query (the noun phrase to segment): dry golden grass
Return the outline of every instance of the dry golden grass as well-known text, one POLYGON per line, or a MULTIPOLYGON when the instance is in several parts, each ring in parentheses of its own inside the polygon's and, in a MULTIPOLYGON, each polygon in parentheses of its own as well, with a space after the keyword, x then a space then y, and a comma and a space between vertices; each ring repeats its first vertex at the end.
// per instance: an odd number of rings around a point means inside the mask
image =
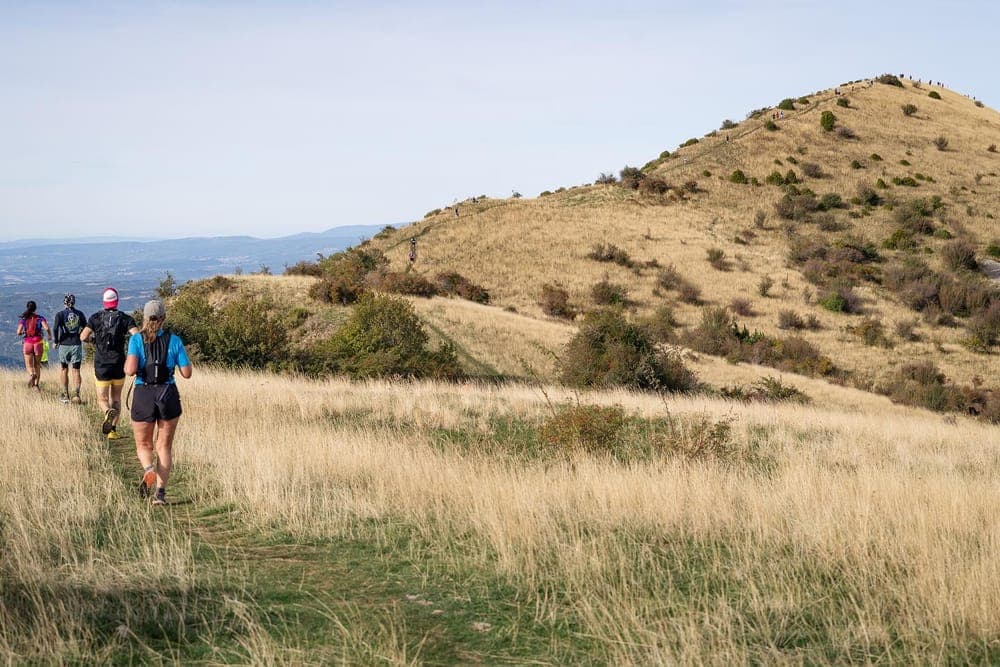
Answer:
MULTIPOLYGON (((776 133, 761 129, 769 114, 680 150, 655 171, 673 185, 695 179, 704 192, 664 204, 614 186, 582 186, 537 199, 463 202, 457 219, 450 210, 417 222, 373 243, 385 249, 396 267, 405 266, 408 237, 419 236, 418 271, 430 276, 441 270, 456 270, 488 288, 500 306, 514 306, 521 313, 541 317, 537 302, 543 282, 561 282, 578 305, 590 305, 589 287, 607 274, 612 281, 627 285, 642 311, 664 300, 654 293, 656 269, 632 270, 584 258, 596 243, 612 243, 628 251, 633 260, 672 263, 714 303, 726 306, 734 297, 752 298, 758 316, 746 320, 749 327, 776 334, 777 311, 789 307, 818 316, 824 329, 804 334, 844 366, 874 376, 884 376, 891 367, 917 357, 935 360, 950 377, 966 383, 977 375, 985 378, 1000 371, 996 357, 973 354, 960 346, 961 329, 920 326, 921 340, 886 350, 867 347, 843 331, 855 318, 829 313, 815 304, 815 291, 786 260, 787 244, 772 207, 782 194, 775 186, 754 187, 730 183, 727 176, 737 168, 762 181, 772 171, 793 169, 802 177, 801 162, 818 162, 827 176, 805 181, 819 195, 832 191, 849 200, 860 182, 920 173, 935 179, 916 188, 894 187, 889 191, 900 197, 943 197, 949 224, 976 234, 980 249, 1000 235, 1000 156, 985 149, 1000 140, 1000 114, 956 93, 924 84, 919 90, 907 82, 904 89, 884 85, 843 87, 852 108, 838 107, 831 89, 810 96, 811 105, 787 114, 776 133), (846 140, 819 128, 819 115, 833 109, 839 124, 855 130, 857 139, 846 140), (737 233, 752 227, 757 210, 767 212, 769 230, 752 229, 757 235, 748 246, 733 242, 737 233), (712 270, 705 256, 708 247, 719 247, 734 261, 731 273, 712 270), (764 274, 774 279, 773 298, 759 298, 755 287, 764 274), (915 117, 905 117, 899 107, 908 102, 920 108, 915 117), (932 143, 940 135, 950 139, 948 151, 938 151, 932 143), (941 101, 926 97, 931 89, 942 93, 941 101), (857 158, 866 167, 855 171, 849 164, 857 158), (869 159, 874 152, 884 158, 880 163, 869 159), (799 165, 788 163, 788 155, 798 159, 799 165)), ((883 319, 890 330, 894 322, 913 315, 883 291, 862 288, 870 315, 883 319)), ((869 217, 851 221, 844 212, 836 214, 853 232, 878 243, 891 232, 890 213, 878 209, 869 217)), ((683 323, 695 323, 698 316, 695 307, 681 305, 677 311, 683 323)), ((933 250, 944 242, 932 239, 927 242, 933 250)))
MULTIPOLYGON (((823 406, 741 405, 702 397, 661 399, 624 392, 585 394, 575 400, 620 405, 643 416, 703 414, 732 421, 734 439, 769 456, 773 465, 763 470, 666 460, 622 466, 597 458, 578 458, 566 463, 504 460, 476 449, 442 446, 439 430, 488 435, 492 418, 540 421, 549 411, 544 394, 530 388, 306 381, 251 374, 204 372, 182 388, 187 414, 178 445, 178 466, 189 466, 201 487, 236 505, 249 522, 307 537, 350 536, 373 540, 402 523, 423 538, 410 557, 455 569, 472 565, 502 574, 535 608, 539 620, 570 616, 580 622, 577 635, 595 640, 596 660, 618 663, 937 661, 976 662, 996 657, 1000 601, 1000 525, 993 519, 1000 496, 1000 438, 995 427, 869 403, 864 413, 823 406)), ((565 390, 550 388, 547 395, 554 401, 574 400, 565 390)))

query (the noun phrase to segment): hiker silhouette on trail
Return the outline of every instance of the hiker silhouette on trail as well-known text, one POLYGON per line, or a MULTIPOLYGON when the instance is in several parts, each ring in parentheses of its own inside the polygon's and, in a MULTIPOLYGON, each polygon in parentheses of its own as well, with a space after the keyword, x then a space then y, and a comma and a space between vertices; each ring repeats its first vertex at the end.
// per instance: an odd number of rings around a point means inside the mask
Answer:
POLYGON ((54 343, 56 347, 60 364, 60 377, 62 388, 59 400, 63 403, 81 404, 80 391, 82 383, 80 369, 84 356, 81 335, 87 321, 85 314, 75 308, 75 296, 67 293, 64 297, 64 309, 56 314, 54 322, 54 343), (74 390, 72 399, 69 394, 69 369, 71 365, 74 384, 74 390))
POLYGON ((458 218, 459 216, 459 207, 457 206, 456 205, 454 210, 455 214, 455 217, 458 218))
POLYGON ((95 313, 90 317, 79 338, 84 342, 93 339, 95 347, 94 369, 98 403, 104 414, 102 429, 108 440, 115 440, 120 437, 116 430, 120 412, 121 396, 125 378, 124 366, 125 360, 125 347, 128 335, 139 331, 132 317, 118 310, 119 294, 113 287, 108 287, 102 294, 103 311, 95 313))
POLYGON ((192 367, 181 337, 163 330, 166 313, 163 301, 155 299, 147 302, 143 309, 143 323, 141 331, 132 335, 129 340, 127 357, 124 366, 125 374, 136 377, 131 412, 137 457, 144 470, 138 489, 140 497, 151 497, 152 505, 166 505, 166 486, 172 466, 172 444, 182 409, 180 398, 174 379, 175 370, 185 379, 192 376, 192 367), (155 433, 155 459, 154 454, 154 429, 155 433))
POLYGON ((29 375, 28 384, 29 388, 40 392, 39 384, 41 363, 44 350, 43 339, 43 331, 47 336, 48 340, 52 341, 52 334, 46 319, 37 312, 37 306, 35 301, 27 301, 25 310, 19 318, 15 335, 24 337, 22 349, 26 371, 29 375))
POLYGON ((410 264, 414 264, 416 260, 417 256, 417 249, 416 251, 417 241, 415 236, 410 239, 409 249, 409 253, 408 257, 410 264))

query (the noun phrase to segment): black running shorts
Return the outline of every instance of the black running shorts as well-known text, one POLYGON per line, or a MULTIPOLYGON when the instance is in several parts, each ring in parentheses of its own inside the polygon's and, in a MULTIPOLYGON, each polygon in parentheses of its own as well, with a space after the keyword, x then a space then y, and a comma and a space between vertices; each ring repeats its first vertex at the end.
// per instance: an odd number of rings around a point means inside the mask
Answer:
POLYGON ((167 421, 179 417, 182 413, 181 403, 178 390, 175 384, 155 385, 141 385, 135 384, 131 412, 131 419, 135 422, 153 422, 159 420, 167 421))

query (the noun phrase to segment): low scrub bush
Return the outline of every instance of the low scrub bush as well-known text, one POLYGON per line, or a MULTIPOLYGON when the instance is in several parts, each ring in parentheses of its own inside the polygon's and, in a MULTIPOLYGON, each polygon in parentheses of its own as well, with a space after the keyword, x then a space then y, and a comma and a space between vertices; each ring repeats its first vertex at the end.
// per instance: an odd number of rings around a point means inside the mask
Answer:
POLYGON ((722 249, 715 247, 713 247, 706 250, 707 259, 711 266, 717 270, 722 271, 727 271, 731 268, 730 263, 722 249))
POLYGON ((942 98, 940 94, 936 91, 931 91, 927 94, 929 98, 937 100, 941 100, 942 98))
POLYGON ((919 109, 913 103, 908 103, 901 106, 903 115, 909 117, 914 115, 919 109))
POLYGON ((793 386, 784 384, 777 378, 770 377, 764 377, 749 385, 738 385, 722 388, 720 392, 723 397, 747 403, 766 403, 789 402, 804 404, 810 403, 811 399, 804 393, 793 386))
POLYGON ((994 300, 986 307, 973 315, 966 324, 966 337, 962 344, 976 352, 985 353, 989 352, 991 347, 997 344, 1000 334, 1000 300, 994 300))
POLYGON ((578 387, 607 387, 620 386, 638 389, 675 392, 692 390, 696 385, 696 378, 677 356, 657 349, 650 334, 643 326, 628 321, 622 312, 616 309, 602 309, 587 314, 577 334, 569 341, 559 361, 559 370, 562 381, 568 385, 578 387))
POLYGON ((729 178, 730 182, 738 184, 745 184, 749 182, 745 174, 742 170, 736 169, 731 174, 729 178))
POLYGON ((918 325, 918 320, 915 318, 905 318, 895 322, 894 330, 897 337, 904 341, 914 341, 919 339, 918 335, 916 333, 916 328, 918 325))
POLYGON ((899 78, 895 75, 891 74, 884 74, 876 77, 875 81, 882 84, 894 86, 902 88, 903 84, 899 78))
POLYGON ((849 314, 860 313, 862 309, 862 303, 860 298, 850 285, 841 285, 830 289, 823 293, 818 300, 819 305, 832 312, 846 313, 849 314))
POLYGON ((992 258, 1000 258, 1000 240, 994 240, 987 245, 985 249, 985 253, 992 258))
POLYGON ((438 292, 434 284, 423 276, 413 271, 404 272, 384 272, 371 282, 375 288, 384 292, 428 298, 435 296, 438 292))
POLYGON ((640 183, 646 178, 646 174, 639 169, 631 166, 625 166, 620 172, 619 176, 622 187, 633 190, 638 189, 640 183))
POLYGON ((679 325, 674 314, 673 308, 668 304, 662 304, 643 320, 642 324, 651 337, 656 342, 672 342, 676 339, 675 332, 679 325))
POLYGON ((774 121, 769 119, 764 125, 764 128, 769 131, 776 131, 779 129, 778 125, 774 121))
POLYGON ((743 297, 735 297, 731 300, 729 308, 736 315, 747 317, 751 317, 756 315, 753 306, 752 301, 743 297))
POLYGON ((885 348, 892 347, 892 343, 886 334, 884 325, 879 319, 866 317, 856 324, 852 326, 846 327, 848 332, 858 337, 865 345, 885 348))
POLYGON ((806 328, 806 322, 799 314, 792 310, 788 309, 784 309, 778 312, 778 328, 784 330, 798 330, 806 328))
POLYGON ((724 119, 721 124, 720 127, 721 130, 729 130, 737 127, 737 123, 729 119, 724 119))
POLYGON ((699 143, 699 139, 695 138, 691 138, 680 144, 680 148, 688 147, 699 143))
POLYGON ((953 271, 968 270, 976 270, 979 266, 976 257, 975 247, 970 242, 960 239, 956 239, 946 243, 941 247, 940 254, 943 262, 945 266, 953 271))
POLYGON ((864 167, 861 162, 856 159, 855 159, 851 161, 850 166, 851 168, 856 170, 861 169, 865 168, 864 167))
POLYGON ((702 302, 701 293, 701 289, 695 285, 688 282, 685 282, 678 287, 678 299, 684 303, 693 305, 697 305, 702 302))
POLYGON ((816 179, 823 178, 825 174, 819 164, 812 162, 804 162, 800 165, 804 175, 810 178, 816 179))
POLYGON ((997 152, 997 145, 995 144, 990 144, 987 149, 988 152, 995 153, 997 152))
POLYGON ((427 212, 423 217, 426 218, 432 217, 437 215, 441 213, 443 211, 439 208, 437 208, 427 212))
POLYGON ((859 181, 856 187, 856 194, 861 204, 872 207, 877 206, 882 202, 876 190, 869 181, 859 181))
POLYGON ((284 275, 300 275, 317 277, 322 275, 322 269, 317 263, 306 260, 302 260, 290 266, 286 266, 284 270, 284 275))
POLYGON ((598 243, 587 253, 586 257, 599 262, 608 263, 612 263, 626 267, 631 267, 635 264, 627 251, 611 243, 598 243))
POLYGON ((645 195, 662 195, 667 193, 670 189, 670 185, 662 178, 655 176, 650 176, 639 182, 638 190, 645 195))
POLYGON ((616 176, 612 173, 606 173, 602 172, 596 180, 595 182, 596 184, 609 185, 617 184, 618 180, 616 176))
POLYGON ((819 209, 819 203, 813 195, 805 194, 793 195, 787 194, 775 204, 775 213, 782 219, 799 221, 808 219, 811 214, 819 209))
POLYGON ((550 284, 544 284, 541 289, 541 295, 539 304, 545 314, 549 316, 572 320, 576 315, 576 309, 569 302, 569 296, 567 290, 561 286, 550 284))
POLYGON ((783 110, 791 111, 795 110, 794 101, 792 98, 784 98, 777 106, 777 108, 783 110))
POLYGON ((602 280, 594 284, 591 289, 591 296, 595 304, 600 305, 623 305, 627 303, 628 291, 625 286, 615 283, 610 282, 606 275, 602 280))
POLYGON ((840 208, 844 206, 843 200, 839 194, 835 193, 828 193, 821 196, 818 203, 818 209, 825 211, 840 208))
POLYGON ((434 284, 439 294, 453 295, 476 303, 487 304, 491 301, 489 292, 483 287, 472 282, 457 272, 442 272, 435 275, 434 284))
POLYGON ((848 99, 844 97, 839 97, 836 102, 837 106, 844 108, 850 108, 850 103, 848 99))
POLYGON ((895 402, 940 411, 954 410, 961 404, 960 393, 955 386, 947 382, 946 378, 932 362, 924 361, 904 365, 891 376, 886 386, 881 389, 895 402))
POLYGON ((935 147, 940 151, 945 151, 949 144, 949 140, 943 136, 938 136, 933 142, 935 147))
POLYGON ((847 139, 855 139, 857 136, 855 132, 850 128, 845 126, 841 126, 837 128, 837 134, 840 138, 847 139))
POLYGON ((774 283, 773 279, 767 275, 763 275, 758 283, 757 288, 758 294, 763 297, 767 297, 769 294, 771 288, 773 287, 774 283))

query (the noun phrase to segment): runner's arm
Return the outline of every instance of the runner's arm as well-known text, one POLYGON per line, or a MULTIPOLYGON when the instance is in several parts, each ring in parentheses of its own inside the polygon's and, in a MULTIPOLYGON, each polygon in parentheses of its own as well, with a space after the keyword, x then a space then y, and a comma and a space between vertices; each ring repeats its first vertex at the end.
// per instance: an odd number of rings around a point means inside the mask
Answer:
POLYGON ((88 341, 92 337, 93 331, 88 324, 82 331, 80 335, 81 341, 84 342, 88 341))

